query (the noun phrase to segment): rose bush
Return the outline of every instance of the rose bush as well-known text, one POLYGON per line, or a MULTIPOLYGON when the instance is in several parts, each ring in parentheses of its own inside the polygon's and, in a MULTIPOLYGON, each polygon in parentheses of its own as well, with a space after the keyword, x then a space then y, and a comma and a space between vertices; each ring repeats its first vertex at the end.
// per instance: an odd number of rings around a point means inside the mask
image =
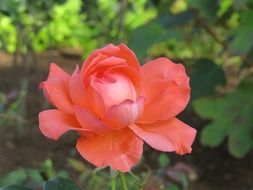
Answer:
POLYGON ((174 151, 180 155, 191 152, 191 147, 197 131, 174 117, 183 110, 189 101, 190 93, 189 79, 182 64, 176 64, 166 58, 160 58, 146 63, 141 67, 135 55, 126 45, 122 44, 116 46, 110 44, 103 48, 95 50, 86 60, 83 64, 81 70, 78 65, 71 76, 65 72, 55 64, 51 64, 49 75, 47 80, 41 83, 41 87, 49 103, 57 108, 40 112, 39 117, 39 126, 42 133, 47 137, 56 140, 67 131, 72 130, 76 130, 80 135, 76 147, 79 153, 88 161, 98 167, 109 166, 113 169, 125 172, 129 170, 140 161, 143 150, 143 141, 157 150, 169 152, 174 151))

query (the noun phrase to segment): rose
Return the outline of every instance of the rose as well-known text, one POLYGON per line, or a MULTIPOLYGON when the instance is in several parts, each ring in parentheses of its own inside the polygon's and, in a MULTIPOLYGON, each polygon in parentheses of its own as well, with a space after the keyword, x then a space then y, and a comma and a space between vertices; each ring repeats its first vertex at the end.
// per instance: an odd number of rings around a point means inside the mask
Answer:
POLYGON ((190 94, 189 79, 182 64, 176 64, 166 58, 161 58, 151 61, 140 67, 134 53, 124 44, 117 45, 119 46, 110 45, 94 51, 83 64, 81 70, 77 67, 71 76, 54 64, 51 64, 49 75, 47 80, 41 83, 41 87, 48 101, 57 108, 40 112, 39 117, 39 126, 42 133, 47 137, 56 140, 63 134, 70 130, 76 130, 80 135, 76 147, 79 153, 88 161, 98 167, 109 166, 113 169, 125 172, 130 170, 132 166, 136 165, 141 158, 143 150, 143 141, 158 150, 168 152, 174 151, 179 154, 190 153, 192 144, 196 134, 194 129, 174 117, 183 110, 189 101, 190 94))

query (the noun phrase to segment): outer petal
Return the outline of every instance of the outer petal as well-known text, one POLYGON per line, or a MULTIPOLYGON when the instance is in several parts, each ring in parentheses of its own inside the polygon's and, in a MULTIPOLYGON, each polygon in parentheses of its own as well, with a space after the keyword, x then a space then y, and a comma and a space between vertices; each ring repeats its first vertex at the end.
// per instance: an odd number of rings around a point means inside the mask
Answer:
POLYGON ((69 93, 69 84, 70 76, 55 64, 51 64, 50 68, 50 72, 47 81, 42 82, 40 86, 43 89, 44 93, 52 104, 53 104, 59 109, 64 112, 71 114, 73 114, 73 109, 72 104, 69 93))
POLYGON ((77 65, 76 69, 71 77, 69 85, 69 91, 71 99, 73 103, 73 104, 85 107, 88 105, 87 96, 87 91, 83 82, 83 80, 81 74, 80 74, 78 66, 77 65))
POLYGON ((139 97, 136 102, 135 102, 131 100, 126 100, 118 105, 114 105, 109 108, 108 111, 103 119, 110 127, 116 128, 120 128, 125 127, 135 122, 139 117, 142 113, 144 104, 144 97, 139 97))
POLYGON ((112 169, 117 170, 124 172, 130 171, 130 169, 140 161, 143 149, 143 141, 138 137, 130 130, 127 128, 119 132, 115 131, 107 134, 103 136, 97 136, 92 138, 88 138, 82 137, 78 140, 77 145, 77 149, 82 156, 88 161, 98 167, 110 166, 112 169))
POLYGON ((51 109, 53 110, 48 110, 40 112, 39 115, 39 127, 42 133, 47 137, 52 139, 57 140, 66 132, 69 130, 78 130, 82 131, 79 124, 73 116, 66 114, 56 109, 51 109))
POLYGON ((187 75, 186 75, 184 66, 181 64, 176 64, 166 58, 159 58, 144 64, 141 68, 142 77, 145 84, 146 83, 147 83, 154 80, 155 79, 164 79, 172 81, 174 81, 180 86, 188 87, 189 89, 189 80, 187 75))
POLYGON ((97 134, 102 134, 107 132, 111 130, 108 126, 103 123, 97 116, 90 112, 86 109, 79 106, 75 106, 75 111, 76 117, 78 121, 84 130, 91 132, 93 132, 97 134))
POLYGON ((167 152, 175 151, 180 155, 191 152, 191 146, 193 142, 196 135, 196 130, 187 125, 179 120, 175 118, 173 118, 167 121, 159 122, 153 124, 135 125, 137 124, 130 125, 130 128, 141 138, 148 144, 152 147, 158 150, 163 151, 169 151, 167 152))
POLYGON ((145 98, 145 105, 144 109, 143 114, 139 120, 138 123, 152 123, 158 121, 167 120, 177 115, 184 109, 188 102, 190 98, 190 89, 188 88, 182 88, 177 85, 174 81, 168 81, 159 79, 151 82, 145 85, 144 86, 144 91, 142 94, 145 98))
POLYGON ((159 58, 144 65, 141 69, 142 76, 143 88, 141 95, 145 96, 145 105, 143 115, 139 122, 142 123, 150 123, 161 120, 167 120, 177 115, 184 109, 188 102, 190 98, 190 92, 189 79, 185 72, 184 66, 180 64, 176 64, 165 58, 159 58))

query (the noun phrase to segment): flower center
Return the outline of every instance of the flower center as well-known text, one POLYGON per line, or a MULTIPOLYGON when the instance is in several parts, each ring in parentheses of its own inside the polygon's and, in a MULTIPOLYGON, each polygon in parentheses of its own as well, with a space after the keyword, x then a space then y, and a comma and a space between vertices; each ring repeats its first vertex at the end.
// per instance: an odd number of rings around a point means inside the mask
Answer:
POLYGON ((133 85, 129 79, 123 75, 122 75, 115 73, 106 73, 106 74, 99 78, 94 77, 93 82, 93 86, 100 94, 103 98, 106 108, 108 108, 113 105, 116 105, 128 99, 135 101, 136 99, 136 93, 135 89, 133 85))

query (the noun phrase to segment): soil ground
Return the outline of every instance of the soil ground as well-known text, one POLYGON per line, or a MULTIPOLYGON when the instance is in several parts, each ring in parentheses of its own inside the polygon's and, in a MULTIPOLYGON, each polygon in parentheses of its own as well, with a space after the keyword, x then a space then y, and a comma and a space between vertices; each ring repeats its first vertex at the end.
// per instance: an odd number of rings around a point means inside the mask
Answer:
MULTIPOLYGON (((69 73, 74 70, 76 64, 81 64, 81 57, 77 55, 67 54, 65 52, 51 51, 37 55, 37 64, 36 69, 29 71, 29 80, 27 110, 27 123, 22 129, 20 134, 15 127, 5 126, 0 126, 0 176, 1 176, 20 167, 25 168, 38 168, 45 159, 49 158, 53 160, 56 169, 71 169, 66 164, 66 159, 70 157, 75 157, 81 160, 81 158, 73 148, 75 145, 75 139, 76 135, 73 133, 68 134, 56 142, 43 137, 38 128, 37 114, 44 109, 46 105, 41 92, 38 89, 39 82, 46 79, 50 62, 54 62, 66 69, 69 73)), ((226 144, 214 149, 201 146, 198 137, 193 146, 193 150, 192 154, 183 156, 172 156, 172 162, 181 161, 191 166, 197 174, 197 180, 190 182, 189 189, 192 190, 253 190, 253 152, 242 159, 237 159, 229 155, 226 148, 226 144)), ((13 90, 13 78, 19 78, 13 75, 12 64, 13 57, 4 53, 0 52, 0 91, 7 93, 13 90)), ((186 112, 180 115, 183 121, 193 126, 200 132, 206 122, 197 117, 194 113, 186 112)), ((158 152, 149 149, 145 153, 146 160, 154 169, 158 152)), ((22 72, 22 68, 19 64, 17 71, 22 72)))

